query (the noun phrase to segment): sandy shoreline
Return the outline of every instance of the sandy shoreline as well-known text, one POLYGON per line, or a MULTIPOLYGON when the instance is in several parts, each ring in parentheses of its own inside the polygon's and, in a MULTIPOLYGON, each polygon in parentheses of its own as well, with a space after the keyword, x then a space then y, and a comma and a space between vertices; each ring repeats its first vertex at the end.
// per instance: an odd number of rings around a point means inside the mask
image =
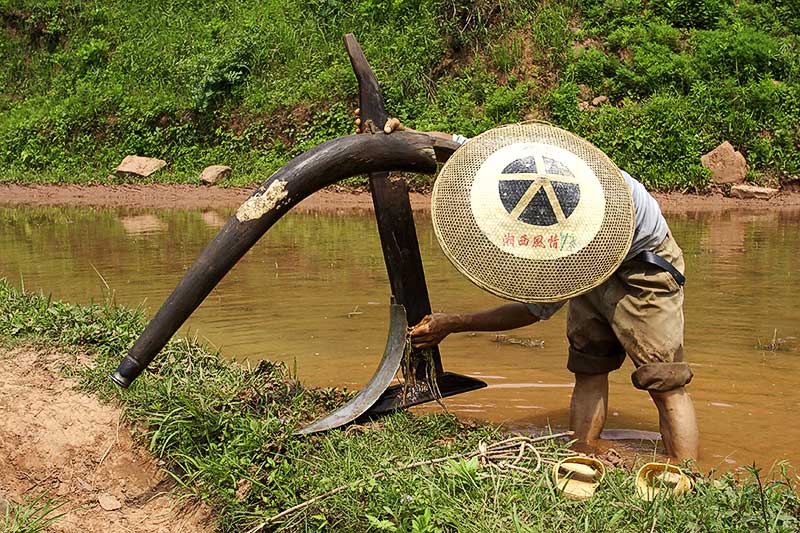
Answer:
MULTIPOLYGON (((120 207, 166 209, 170 208, 183 209, 236 208, 251 194, 255 187, 239 188, 225 188, 185 185, 34 185, 0 184, 0 207, 29 206, 33 207, 54 206, 120 207)), ((673 192, 653 194, 665 213, 674 213, 698 211, 758 210, 771 209, 800 209, 800 192, 784 192, 769 200, 746 200, 726 197, 721 194, 698 195, 673 192)), ((373 210, 371 197, 368 192, 348 190, 336 187, 320 191, 305 200, 295 210, 308 212, 369 211, 373 210)), ((410 193, 413 210, 424 211, 430 210, 430 194, 410 193)))

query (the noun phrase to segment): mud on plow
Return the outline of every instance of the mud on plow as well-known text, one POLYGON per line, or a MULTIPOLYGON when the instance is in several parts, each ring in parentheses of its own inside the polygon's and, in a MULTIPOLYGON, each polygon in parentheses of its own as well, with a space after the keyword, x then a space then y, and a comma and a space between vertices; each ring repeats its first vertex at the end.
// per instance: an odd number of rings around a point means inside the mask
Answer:
MULTIPOLYGON (((406 182, 388 173, 398 171, 433 174, 437 171, 437 163, 445 162, 460 145, 420 133, 400 131, 388 135, 381 132, 373 134, 350 135, 327 141, 293 159, 257 188, 206 247, 162 305, 110 378, 125 389, 138 377, 219 282, 261 237, 284 215, 305 198, 325 187, 352 176, 367 174, 392 295, 389 314, 389 331, 383 355, 376 372, 358 395, 340 408, 296 432, 308 434, 335 428, 360 418, 378 415, 484 387, 487 383, 470 377, 444 371, 438 347, 424 350, 412 349, 408 340, 408 325, 418 323, 431 309, 406 182), (402 383, 390 385, 399 371, 403 376, 402 383)), ((354 36, 348 33, 344 42, 358 81, 361 118, 365 126, 383 125, 388 117, 377 80, 354 36)))

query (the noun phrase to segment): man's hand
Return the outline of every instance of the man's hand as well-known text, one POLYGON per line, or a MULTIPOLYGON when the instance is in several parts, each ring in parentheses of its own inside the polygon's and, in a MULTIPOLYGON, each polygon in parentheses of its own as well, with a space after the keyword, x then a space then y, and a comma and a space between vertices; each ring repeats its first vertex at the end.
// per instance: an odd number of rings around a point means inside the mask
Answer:
POLYGON ((435 346, 451 333, 470 331, 505 331, 532 324, 540 320, 531 313, 526 305, 521 303, 510 303, 491 309, 475 313, 457 314, 436 313, 426 316, 415 326, 410 330, 411 343, 414 348, 425 348, 435 346))
MULTIPOLYGON (((362 127, 362 121, 360 117, 360 108, 357 108, 354 112, 356 118, 354 122, 356 127, 356 133, 363 133, 368 131, 370 133, 377 133, 378 130, 372 122, 368 120, 362 127)), ((406 128, 397 118, 389 118, 384 125, 383 129, 384 133, 389 134, 395 131, 415 131, 406 128)))
POLYGON ((415 326, 410 330, 411 343, 414 348, 425 348, 432 347, 439 344, 446 336, 458 330, 461 323, 460 316, 443 313, 435 313, 426 316, 415 326))

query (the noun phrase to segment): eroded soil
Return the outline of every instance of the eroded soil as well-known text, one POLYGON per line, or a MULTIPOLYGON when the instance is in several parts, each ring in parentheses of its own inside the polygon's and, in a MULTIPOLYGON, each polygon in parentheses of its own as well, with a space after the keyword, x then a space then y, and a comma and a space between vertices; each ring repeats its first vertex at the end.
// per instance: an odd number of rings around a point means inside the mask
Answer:
POLYGON ((75 389, 75 382, 60 375, 58 370, 62 365, 88 364, 88 360, 23 346, 10 349, 0 348, 0 363, 3 369, 0 375, 0 498, 17 503, 45 492, 64 504, 56 513, 67 513, 48 528, 53 532, 94 532, 189 533, 213 531, 213 514, 207 506, 185 499, 180 499, 172 492, 170 478, 160 470, 157 461, 147 451, 133 441, 130 430, 121 420, 121 410, 75 389))

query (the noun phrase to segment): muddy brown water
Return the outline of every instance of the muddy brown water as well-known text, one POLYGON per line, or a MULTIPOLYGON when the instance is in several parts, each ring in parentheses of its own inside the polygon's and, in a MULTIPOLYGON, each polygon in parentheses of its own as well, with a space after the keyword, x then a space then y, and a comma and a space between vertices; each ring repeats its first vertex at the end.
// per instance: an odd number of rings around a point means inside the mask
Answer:
MULTIPOLYGON (((697 376, 689 388, 697 408, 702 434, 701 467, 726 469, 755 462, 765 468, 782 459, 800 465, 800 308, 797 304, 800 270, 800 209, 684 213, 667 217, 686 258, 688 279, 686 293, 686 352, 697 376)), ((289 215, 271 230, 226 277, 188 322, 182 333, 197 335, 236 360, 280 359, 295 367, 301 380, 309 385, 359 388, 369 379, 379 360, 386 336, 389 289, 372 214, 310 214, 289 215)), ((188 267, 231 214, 232 210, 162 210, 47 207, 43 208, 0 208, 0 275, 29 290, 41 290, 58 299, 82 303, 102 300, 108 284, 120 304, 143 305, 148 315, 154 313, 188 267)), ((572 378, 566 368, 565 310, 547 322, 506 333, 516 338, 544 341, 518 344, 495 342, 495 333, 454 334, 441 345, 445 369, 484 378, 489 388, 447 399, 449 409, 461 416, 502 423, 517 430, 566 427, 572 378)), ((440 252, 428 217, 418 216, 418 230, 434 311, 475 310, 503 303, 464 280, 440 252)), ((648 396, 630 385, 631 363, 612 375, 607 437, 634 439, 642 451, 655 447, 647 438, 658 430, 656 412, 648 396)))

